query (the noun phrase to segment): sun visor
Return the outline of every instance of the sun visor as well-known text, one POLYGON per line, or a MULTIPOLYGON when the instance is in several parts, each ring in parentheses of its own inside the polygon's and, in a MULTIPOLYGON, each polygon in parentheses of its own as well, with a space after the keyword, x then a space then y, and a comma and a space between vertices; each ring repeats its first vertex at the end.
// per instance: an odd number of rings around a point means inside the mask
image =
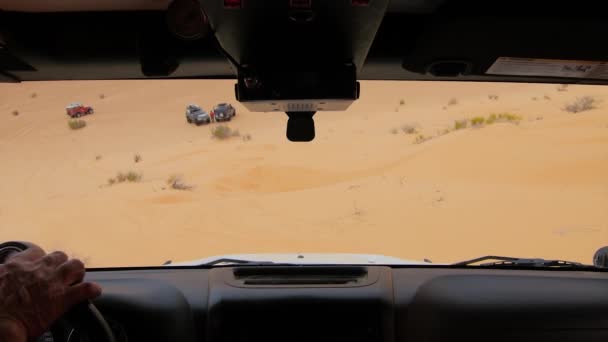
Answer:
POLYGON ((444 79, 464 77, 509 77, 513 80, 529 77, 552 79, 556 82, 593 80, 602 82, 608 80, 607 63, 608 47, 597 40, 602 32, 608 32, 608 22, 593 16, 568 18, 568 25, 564 25, 564 19, 558 15, 540 18, 529 15, 490 16, 453 14, 449 12, 431 19, 419 35, 415 44, 410 44, 403 58, 403 68, 410 72, 444 79))

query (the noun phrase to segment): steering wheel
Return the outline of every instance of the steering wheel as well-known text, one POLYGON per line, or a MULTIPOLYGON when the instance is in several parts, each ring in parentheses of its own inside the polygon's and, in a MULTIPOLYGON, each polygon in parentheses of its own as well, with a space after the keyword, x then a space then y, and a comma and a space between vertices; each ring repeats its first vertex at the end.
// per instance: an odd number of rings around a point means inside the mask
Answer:
MULTIPOLYGON (((67 342, 77 342, 73 340, 72 331, 76 331, 86 335, 88 342, 117 342, 110 327, 100 312, 91 301, 86 301, 75 306, 56 322, 53 325, 50 330, 53 335, 64 335, 67 327, 71 329, 69 334, 62 339, 67 342)), ((0 243, 0 264, 3 264, 8 256, 13 253, 23 251, 30 247, 26 243, 15 241, 0 243)))

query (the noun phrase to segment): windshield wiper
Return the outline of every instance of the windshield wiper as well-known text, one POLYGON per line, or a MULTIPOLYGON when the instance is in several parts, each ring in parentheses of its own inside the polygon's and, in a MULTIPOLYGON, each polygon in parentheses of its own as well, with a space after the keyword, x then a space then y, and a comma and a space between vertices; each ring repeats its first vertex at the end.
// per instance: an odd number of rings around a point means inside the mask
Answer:
POLYGON ((212 266, 223 264, 240 264, 238 265, 245 264, 273 264, 273 262, 267 261, 255 261, 239 259, 225 258, 220 258, 208 262, 203 264, 203 265, 207 265, 212 266))
POLYGON ((282 263, 278 263, 270 261, 256 261, 239 259, 225 258, 220 258, 208 262, 201 265, 211 266, 226 265, 292 265, 290 264, 282 263))
MULTIPOLYGON (((204 263, 198 264, 196 265, 203 266, 212 266, 235 265, 282 265, 280 266, 287 265, 294 265, 292 264, 282 263, 278 263, 270 261, 258 261, 238 259, 228 258, 220 258, 204 263)), ((166 260, 162 265, 164 266, 173 264, 172 260, 166 260)))
POLYGON ((485 256, 481 257, 456 263, 452 264, 452 266, 469 266, 492 267, 528 267, 551 268, 574 268, 578 269, 583 268, 587 268, 591 269, 595 268, 594 266, 582 264, 583 263, 561 260, 556 260, 537 258, 522 258, 498 256, 485 256), (497 260, 492 262, 483 263, 476 265, 478 263, 487 260, 497 260))

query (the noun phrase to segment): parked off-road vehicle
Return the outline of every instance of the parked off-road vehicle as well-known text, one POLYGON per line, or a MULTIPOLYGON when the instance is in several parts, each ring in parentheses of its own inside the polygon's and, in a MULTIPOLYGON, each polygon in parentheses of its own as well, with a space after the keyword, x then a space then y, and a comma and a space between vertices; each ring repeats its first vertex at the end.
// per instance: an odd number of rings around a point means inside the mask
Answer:
POLYGON ((186 107, 186 119, 188 123, 193 123, 197 125, 207 124, 211 123, 211 118, 208 112, 204 111, 199 105, 191 104, 186 107))
POLYGON ((88 106, 84 106, 80 103, 70 103, 66 108, 66 114, 72 118, 77 118, 85 115, 89 115, 94 113, 94 111, 92 107, 88 106))
POLYGON ((213 108, 211 116, 214 117, 214 118, 216 122, 229 121, 236 115, 236 111, 232 105, 227 103, 220 103, 213 108))

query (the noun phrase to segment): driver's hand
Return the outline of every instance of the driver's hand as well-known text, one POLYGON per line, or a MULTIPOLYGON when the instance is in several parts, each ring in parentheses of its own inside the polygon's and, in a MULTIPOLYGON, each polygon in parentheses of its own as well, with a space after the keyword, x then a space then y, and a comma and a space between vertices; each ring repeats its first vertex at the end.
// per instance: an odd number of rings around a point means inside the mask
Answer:
POLYGON ((84 264, 80 260, 70 259, 64 252, 54 252, 47 255, 40 247, 32 246, 23 252, 12 254, 4 264, 0 264, 0 341, 23 341, 38 337, 48 330, 52 324, 74 305, 86 300, 94 298, 101 294, 101 289, 98 285, 88 282, 82 282, 85 274, 84 264), (11 336, 10 340, 5 336, 11 336))

